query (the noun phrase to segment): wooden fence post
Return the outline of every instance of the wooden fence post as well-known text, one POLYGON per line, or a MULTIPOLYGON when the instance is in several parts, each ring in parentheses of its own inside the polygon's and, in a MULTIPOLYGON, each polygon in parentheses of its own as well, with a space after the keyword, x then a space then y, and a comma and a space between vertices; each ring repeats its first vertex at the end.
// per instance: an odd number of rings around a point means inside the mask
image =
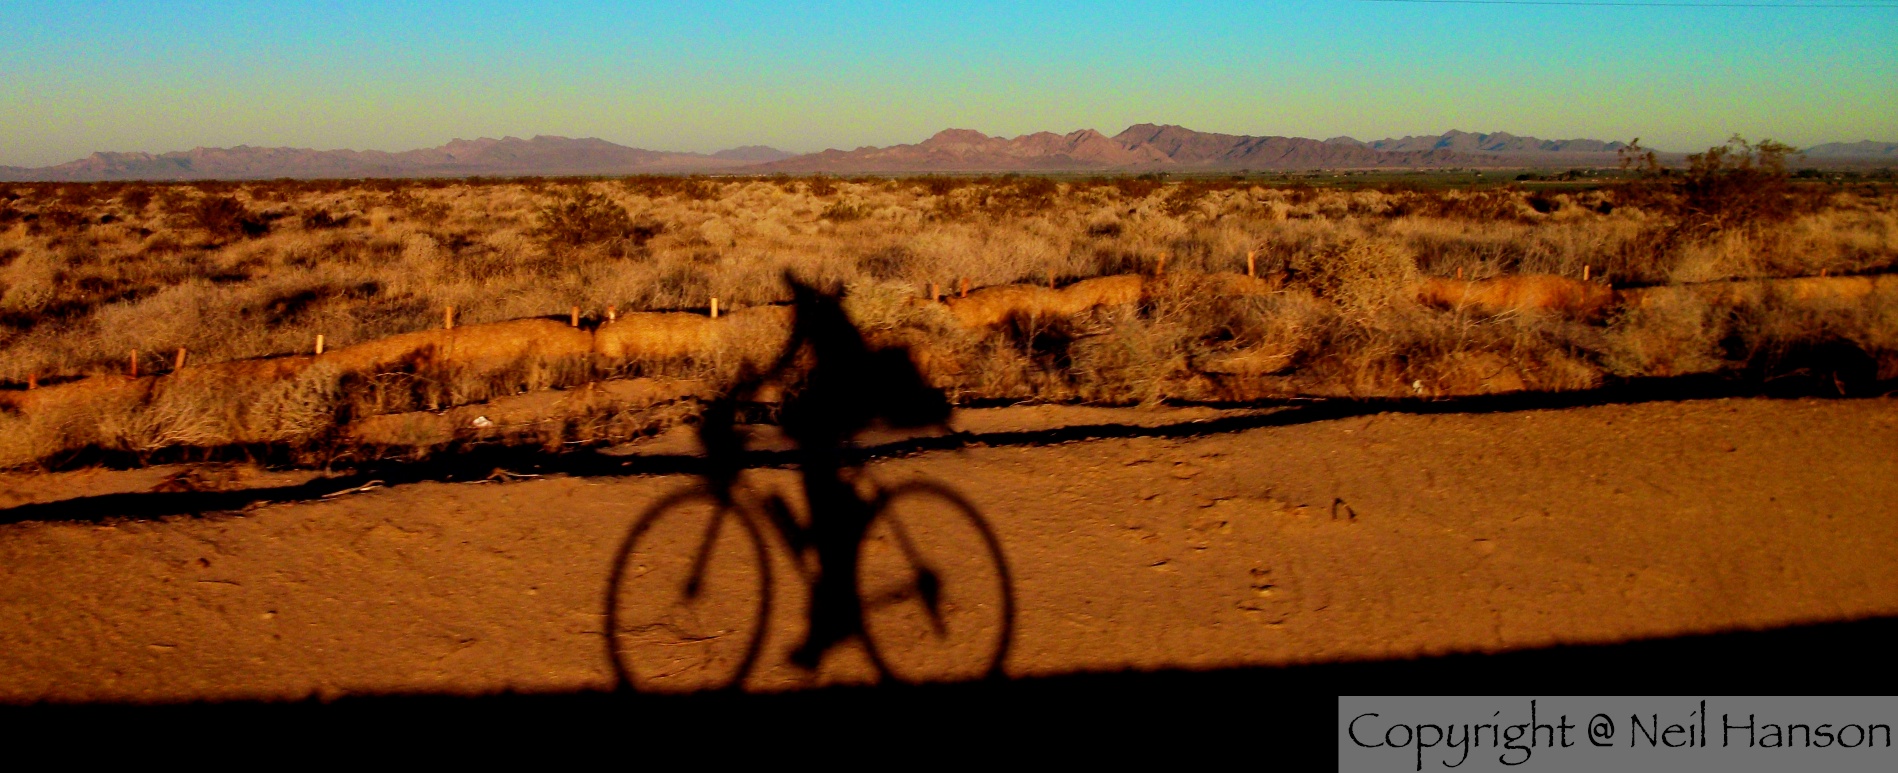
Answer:
POLYGON ((718 299, 715 297, 710 298, 710 317, 713 319, 717 319, 719 312, 718 299))
POLYGON ((1256 265, 1257 249, 1252 249, 1247 251, 1247 277, 1256 277, 1256 265))
POLYGON ((609 305, 606 309, 606 320, 609 322, 613 322, 617 320, 616 307, 609 305))
POLYGON ((454 309, 453 305, 446 305, 444 313, 444 329, 448 330, 452 330, 454 326, 454 309))
POLYGON ((130 351, 129 363, 130 377, 134 378, 138 378, 138 352, 135 348, 130 351))
POLYGON ((180 347, 175 357, 173 371, 182 370, 186 363, 187 357, 187 351, 185 347, 180 347))
POLYGON ((1584 264, 1582 275, 1582 280, 1585 282, 1590 280, 1591 268, 1588 264, 1584 264))
POLYGON ((968 296, 969 288, 969 279, 965 276, 960 278, 959 283, 959 297, 965 298, 968 296))
POLYGON ((37 378, 37 373, 29 373, 27 380, 27 389, 32 390, 37 389, 38 385, 37 378))
POLYGON ((571 326, 576 328, 579 326, 580 318, 580 307, 576 305, 571 308, 570 323, 571 326))
POLYGON ((935 282, 931 282, 929 288, 930 298, 932 302, 940 302, 942 299, 939 284, 935 282))
POLYGON ((322 333, 316 336, 314 353, 321 356, 324 352, 325 344, 325 337, 322 333))

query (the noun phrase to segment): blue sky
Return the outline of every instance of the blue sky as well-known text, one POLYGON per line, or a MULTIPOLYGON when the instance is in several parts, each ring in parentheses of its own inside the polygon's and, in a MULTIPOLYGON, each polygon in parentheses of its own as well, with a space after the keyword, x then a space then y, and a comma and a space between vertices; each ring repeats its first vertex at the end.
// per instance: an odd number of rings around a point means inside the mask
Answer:
POLYGON ((1557 137, 1632 138, 1669 150, 1703 148, 1736 133, 1805 145, 1836 140, 1898 140, 1898 0, 1862 0, 1891 8, 1743 8, 1601 7, 1366 2, 1356 0, 1057 4, 997 3, 390 3, 6 2, 0 50, 0 164, 38 166, 106 150, 154 152, 236 144, 402 150, 479 136, 587 135, 652 149, 708 151, 747 143, 800 151, 913 142, 949 126, 1003 135, 1094 128, 1111 134, 1134 122, 1174 123, 1206 131, 1368 139, 1460 129, 1557 137))

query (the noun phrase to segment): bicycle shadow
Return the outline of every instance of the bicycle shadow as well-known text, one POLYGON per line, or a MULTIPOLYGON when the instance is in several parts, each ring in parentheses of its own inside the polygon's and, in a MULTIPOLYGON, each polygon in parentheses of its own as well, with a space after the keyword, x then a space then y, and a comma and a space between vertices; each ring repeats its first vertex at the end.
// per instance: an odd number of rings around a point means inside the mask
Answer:
POLYGON ((919 480, 886 488, 860 474, 864 455, 852 449, 852 440, 871 428, 948 430, 951 405, 943 391, 930 385, 903 346, 873 347, 845 312, 838 289, 806 285, 787 273, 794 309, 791 337, 773 365, 740 373, 733 386, 707 404, 699 425, 702 485, 670 495, 636 519, 616 555, 605 595, 607 653, 621 689, 741 689, 759 662, 772 615, 773 551, 784 551, 809 596, 802 640, 787 656, 793 665, 814 673, 827 653, 853 640, 862 647, 882 681, 931 681, 909 665, 897 666, 896 642, 947 649, 951 636, 980 670, 957 676, 999 677, 1013 635, 1013 577, 993 529, 977 509, 949 486, 919 480), (801 485, 793 496, 752 490, 742 475, 755 464, 740 425, 744 412, 766 388, 783 395, 776 415, 801 485), (945 536, 949 531, 963 532, 959 545, 945 536))

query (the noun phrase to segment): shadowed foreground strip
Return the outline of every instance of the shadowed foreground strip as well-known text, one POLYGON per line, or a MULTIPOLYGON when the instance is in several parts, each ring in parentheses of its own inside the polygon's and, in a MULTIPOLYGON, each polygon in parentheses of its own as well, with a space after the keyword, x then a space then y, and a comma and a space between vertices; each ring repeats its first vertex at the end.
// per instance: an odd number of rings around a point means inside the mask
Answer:
POLYGON ((1561 646, 1489 655, 1463 654, 1423 658, 1217 669, 1095 672, 887 690, 848 687, 770 694, 706 693, 681 697, 593 691, 494 694, 475 696, 423 694, 357 695, 335 700, 194 702, 146 704, 63 704, 15 714, 0 708, 0 717, 16 728, 21 720, 171 731, 171 722, 195 726, 319 729, 304 722, 329 720, 352 723, 354 731, 388 728, 410 733, 415 716, 446 723, 491 722, 516 734, 528 728, 622 732, 626 718, 636 718, 644 728, 726 726, 740 720, 767 729, 794 729, 819 717, 925 733, 944 725, 993 725, 997 715, 1029 720, 1016 728, 1024 732, 1044 730, 1047 715, 1071 719, 1168 707, 1160 722, 1182 721, 1248 725, 1257 740, 1302 741, 1336 732, 1328 709, 1333 696, 1377 694, 1393 690, 1450 694, 1507 691, 1527 685, 1544 694, 1661 691, 1683 694, 1717 694, 1741 679, 1766 693, 1809 691, 1851 693, 1882 673, 1881 664, 1898 629, 1898 618, 1882 618, 1598 645, 1561 646), (1760 669, 1766 661, 1799 663, 1800 669, 1760 669))

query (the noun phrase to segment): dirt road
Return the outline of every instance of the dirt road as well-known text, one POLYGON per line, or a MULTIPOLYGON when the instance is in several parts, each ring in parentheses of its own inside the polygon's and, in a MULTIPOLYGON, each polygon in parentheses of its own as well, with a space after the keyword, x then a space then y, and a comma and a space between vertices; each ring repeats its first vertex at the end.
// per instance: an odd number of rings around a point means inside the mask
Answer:
MULTIPOLYGON (((1143 437, 932 452, 870 465, 878 480, 934 477, 959 487, 990 519, 1010 562, 1019 612, 1009 674, 1036 675, 1129 667, 1187 667, 1314 662, 1609 641, 1898 614, 1898 401, 1713 400, 1474 415, 1380 415, 1180 438, 1143 437)), ((0 701, 141 700, 606 688, 612 679, 602 640, 601 600, 614 549, 636 513, 688 478, 655 476, 417 484, 193 519, 0 525, 0 701)), ((785 651, 795 639, 795 594, 783 598, 753 689, 865 679, 866 658, 840 649, 813 678, 786 665, 785 651)), ((789 473, 765 470, 758 480, 784 483, 789 473)))

